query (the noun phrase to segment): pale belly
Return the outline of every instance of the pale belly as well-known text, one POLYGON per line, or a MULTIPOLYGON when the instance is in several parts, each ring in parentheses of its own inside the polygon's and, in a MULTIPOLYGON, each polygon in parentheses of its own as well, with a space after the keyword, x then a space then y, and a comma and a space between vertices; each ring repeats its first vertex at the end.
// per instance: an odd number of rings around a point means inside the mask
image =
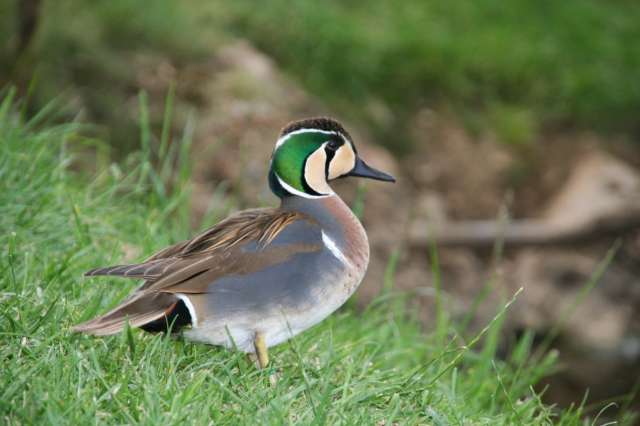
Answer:
POLYGON ((264 337, 268 347, 277 345, 319 323, 344 304, 357 288, 363 278, 364 270, 357 271, 352 268, 347 268, 338 273, 332 274, 313 286, 312 293, 305 303, 297 303, 294 307, 290 304, 272 304, 266 309, 244 310, 232 315, 227 314, 224 319, 220 318, 213 318, 184 331, 183 335, 188 339, 194 341, 233 348, 249 353, 254 352, 254 341, 257 333, 261 333, 264 337))
MULTIPOLYGON (((358 287, 364 276, 369 260, 369 248, 366 234, 359 221, 338 197, 327 197, 322 202, 329 214, 317 214, 316 218, 320 221, 330 217, 327 229, 323 229, 321 237, 324 249, 317 253, 301 253, 288 261, 263 270, 249 277, 225 277, 209 287, 209 292, 201 296, 207 299, 202 301, 207 307, 207 316, 184 332, 185 337, 195 341, 238 349, 245 352, 255 352, 254 343, 257 332, 263 336, 268 347, 277 345, 319 323, 345 303, 358 287), (335 231, 335 223, 341 223, 340 231, 335 231)), ((295 242, 295 229, 293 225, 279 236, 284 242, 288 238, 295 242), (286 235, 287 230, 292 234, 286 235)), ((291 202, 306 203, 305 199, 291 202)))

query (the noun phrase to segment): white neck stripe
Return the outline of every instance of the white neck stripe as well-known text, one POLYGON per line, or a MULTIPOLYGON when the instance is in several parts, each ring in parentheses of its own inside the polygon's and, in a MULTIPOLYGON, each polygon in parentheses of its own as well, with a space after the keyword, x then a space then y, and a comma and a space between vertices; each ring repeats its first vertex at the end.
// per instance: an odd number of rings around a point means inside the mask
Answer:
POLYGON ((281 179, 279 175, 275 171, 274 173, 277 179, 280 184, 288 193, 306 198, 313 199, 328 197, 328 196, 333 195, 333 192, 326 194, 317 195, 308 194, 302 191, 300 191, 294 188, 281 179))

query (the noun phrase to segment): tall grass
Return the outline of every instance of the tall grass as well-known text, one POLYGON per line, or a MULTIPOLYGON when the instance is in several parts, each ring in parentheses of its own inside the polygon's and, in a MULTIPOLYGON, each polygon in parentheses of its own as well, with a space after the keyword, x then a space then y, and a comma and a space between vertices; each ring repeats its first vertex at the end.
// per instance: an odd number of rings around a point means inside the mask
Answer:
MULTIPOLYGON (((439 333, 425 333, 417 320, 407 313, 405 295, 393 291, 394 266, 392 258, 385 280, 387 292, 362 313, 344 308, 321 324, 271 351, 273 363, 268 370, 258 370, 240 353, 132 330, 105 339, 72 334, 69 327, 106 309, 122 299, 136 284, 115 279, 83 280, 80 273, 95 266, 142 259, 151 252, 187 236, 189 229, 188 128, 182 140, 168 141, 161 151, 145 121, 141 120, 142 149, 118 165, 99 166, 92 176, 73 171, 74 158, 98 142, 84 140, 76 124, 50 125, 43 114, 37 122, 24 120, 9 96, 0 106, 0 355, 0 419, 7 424, 181 424, 186 422, 197 424, 458 424, 581 424, 582 405, 563 411, 545 405, 531 386, 553 369, 553 353, 531 362, 532 335, 525 333, 505 359, 496 358, 507 304, 496 310, 496 316, 480 333, 465 340, 457 335, 453 324, 442 314, 439 333)), ((142 118, 146 107, 144 95, 140 99, 142 118)))

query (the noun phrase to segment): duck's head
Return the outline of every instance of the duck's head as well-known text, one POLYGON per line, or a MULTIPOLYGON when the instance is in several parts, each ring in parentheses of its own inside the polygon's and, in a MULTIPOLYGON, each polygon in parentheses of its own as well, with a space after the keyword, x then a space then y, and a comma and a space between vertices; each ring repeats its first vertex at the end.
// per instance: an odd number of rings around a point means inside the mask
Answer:
POLYGON ((282 131, 273 152, 269 175, 269 183, 273 192, 281 198, 293 195, 309 198, 325 197, 334 194, 328 183, 335 179, 351 176, 394 182, 394 178, 390 175, 370 167, 359 157, 350 135, 341 124, 332 119, 322 117, 301 120, 289 124, 282 131))

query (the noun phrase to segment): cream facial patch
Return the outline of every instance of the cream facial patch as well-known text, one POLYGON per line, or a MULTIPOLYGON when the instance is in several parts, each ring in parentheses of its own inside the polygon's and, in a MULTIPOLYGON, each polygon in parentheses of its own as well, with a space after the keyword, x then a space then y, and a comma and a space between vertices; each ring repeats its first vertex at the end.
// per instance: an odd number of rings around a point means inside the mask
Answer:
POLYGON ((327 183, 325 175, 325 171, 327 155, 323 146, 315 151, 310 155, 307 158, 305 166, 304 175, 307 185, 319 194, 329 194, 333 192, 327 183))
POLYGON ((355 167, 356 159, 354 151, 349 143, 345 143, 337 150, 329 166, 328 175, 329 180, 335 179, 350 172, 355 167))

